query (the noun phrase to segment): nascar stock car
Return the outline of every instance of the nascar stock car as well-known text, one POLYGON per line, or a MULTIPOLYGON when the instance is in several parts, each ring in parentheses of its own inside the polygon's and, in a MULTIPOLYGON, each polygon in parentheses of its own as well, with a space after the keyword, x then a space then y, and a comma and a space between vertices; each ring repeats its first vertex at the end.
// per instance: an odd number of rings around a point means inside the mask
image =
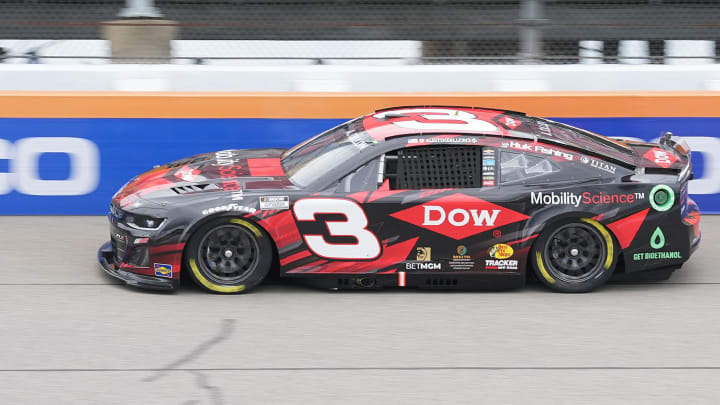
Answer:
POLYGON ((373 289, 392 287, 443 289, 493 289, 523 286, 531 274, 552 290, 564 292, 587 292, 602 285, 615 273, 655 272, 666 278, 686 261, 699 244, 699 208, 688 196, 688 183, 692 176, 688 144, 667 133, 657 144, 614 140, 563 124, 510 111, 482 108, 430 106, 383 109, 333 128, 290 149, 227 150, 203 154, 159 166, 131 180, 113 196, 109 215, 111 240, 99 249, 99 261, 106 272, 132 285, 157 289, 176 289, 182 272, 208 291, 220 293, 250 292, 271 272, 316 286, 335 289, 373 289))

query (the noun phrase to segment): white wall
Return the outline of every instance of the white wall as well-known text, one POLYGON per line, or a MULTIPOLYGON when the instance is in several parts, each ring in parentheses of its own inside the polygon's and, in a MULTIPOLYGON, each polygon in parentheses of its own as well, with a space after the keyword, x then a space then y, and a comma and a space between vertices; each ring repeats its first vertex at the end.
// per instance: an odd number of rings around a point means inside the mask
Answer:
POLYGON ((284 91, 427 92, 489 92, 536 91, 720 91, 720 64, 694 65, 511 65, 474 66, 466 65, 343 66, 323 65, 299 66, 219 66, 197 65, 130 65, 114 64, 90 65, 0 64, 0 91, 32 90, 37 91, 212 91, 279 92, 284 91))

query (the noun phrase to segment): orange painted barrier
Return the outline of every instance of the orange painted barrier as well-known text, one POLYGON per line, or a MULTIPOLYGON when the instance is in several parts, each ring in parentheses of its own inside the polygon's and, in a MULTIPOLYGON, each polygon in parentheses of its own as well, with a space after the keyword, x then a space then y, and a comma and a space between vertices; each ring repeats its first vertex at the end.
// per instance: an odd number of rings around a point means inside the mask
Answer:
POLYGON ((720 117, 720 92, 548 92, 526 93, 271 93, 138 93, 113 92, 0 92, 0 117, 31 118, 352 118, 389 106, 432 105, 480 106, 520 111, 536 116, 561 117, 720 117))

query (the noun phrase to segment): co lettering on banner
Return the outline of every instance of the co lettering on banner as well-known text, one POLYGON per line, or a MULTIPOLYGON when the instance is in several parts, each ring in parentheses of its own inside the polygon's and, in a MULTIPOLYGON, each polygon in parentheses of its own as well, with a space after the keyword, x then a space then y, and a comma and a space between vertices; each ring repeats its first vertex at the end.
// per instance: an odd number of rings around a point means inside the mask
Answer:
POLYGON ((0 139, 0 159, 9 160, 9 172, 0 173, 0 196, 15 191, 27 195, 48 196, 63 196, 82 195, 90 193, 96 189, 100 180, 99 175, 100 162, 98 146, 91 141, 83 138, 67 137, 33 137, 20 139, 13 143, 4 139, 0 139), (39 174, 39 163, 41 155, 47 153, 65 154, 69 157, 70 167, 69 176, 65 179, 42 179, 39 174))

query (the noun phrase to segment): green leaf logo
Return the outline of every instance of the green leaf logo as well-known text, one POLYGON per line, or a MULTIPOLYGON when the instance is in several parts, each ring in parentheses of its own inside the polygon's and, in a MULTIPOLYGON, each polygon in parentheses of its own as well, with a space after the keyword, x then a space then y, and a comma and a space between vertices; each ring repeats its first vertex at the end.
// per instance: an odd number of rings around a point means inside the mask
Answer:
POLYGON ((665 246, 665 238, 663 233, 659 226, 657 227, 653 233, 651 237, 650 244, 653 249, 659 249, 665 246))

